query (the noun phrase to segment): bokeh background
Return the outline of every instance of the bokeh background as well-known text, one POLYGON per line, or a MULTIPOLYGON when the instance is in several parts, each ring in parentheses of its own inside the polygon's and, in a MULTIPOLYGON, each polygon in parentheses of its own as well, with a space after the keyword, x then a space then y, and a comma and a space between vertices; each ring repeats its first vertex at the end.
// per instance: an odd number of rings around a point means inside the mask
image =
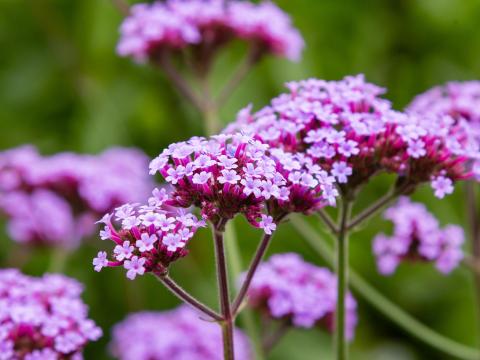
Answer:
MULTIPOLYGON (((202 134, 201 118, 169 85, 162 73, 117 56, 115 50, 121 14, 108 0, 0 0, 0 148, 5 149, 27 143, 36 144, 45 155, 61 151, 98 152, 114 145, 137 146, 153 157, 171 142, 202 134)), ((302 61, 297 64, 271 57, 261 62, 241 85, 222 111, 222 121, 226 124, 242 106, 252 103, 257 110, 281 91, 285 81, 314 77, 336 80, 348 74, 364 73, 369 80, 388 88, 387 96, 399 110, 416 94, 434 85, 450 80, 480 79, 480 0, 342 0, 276 0, 290 14, 306 40, 307 46, 302 61)), ((476 319, 472 275, 462 267, 448 276, 441 275, 431 266, 422 264, 402 265, 392 277, 382 277, 377 274, 371 250, 371 239, 379 231, 390 231, 388 224, 378 218, 351 238, 351 263, 354 268, 399 306, 440 333, 470 346, 480 346, 480 333, 476 319)), ((173 308, 178 303, 152 276, 145 276, 133 282, 127 280, 122 271, 106 269, 99 274, 93 272, 90 260, 104 244, 93 238, 69 258, 65 272, 86 284, 84 298, 91 308, 91 315, 105 331, 104 339, 87 347, 85 359, 108 359, 107 345, 111 326, 133 311, 173 308)), ((411 337, 357 295, 360 322, 351 349, 352 359, 452 359, 411 337)), ((215 304, 216 299, 212 257, 213 251, 208 232, 204 229, 191 244, 191 255, 175 264, 172 274, 180 283, 210 304, 215 304)), ((320 330, 292 331, 272 353, 271 359, 330 359, 332 355, 330 335, 320 330)), ((48 251, 27 252, 7 239, 2 222, 0 232, 0 266, 5 267, 23 257, 29 258, 22 270, 38 276, 47 270, 51 255, 48 251)), ((458 185, 455 193, 444 200, 435 200, 429 188, 421 189, 414 198, 425 202, 443 223, 466 224, 462 188, 458 185)), ((296 251, 312 262, 323 264, 290 225, 285 225, 276 237, 269 252, 296 251)), ((239 43, 226 50, 217 64, 214 83, 220 86, 241 58, 244 48, 239 43)), ((260 234, 238 219, 236 223, 243 260, 252 254, 260 234)), ((384 178, 368 186, 358 204, 359 208, 385 192, 391 179, 384 178)))

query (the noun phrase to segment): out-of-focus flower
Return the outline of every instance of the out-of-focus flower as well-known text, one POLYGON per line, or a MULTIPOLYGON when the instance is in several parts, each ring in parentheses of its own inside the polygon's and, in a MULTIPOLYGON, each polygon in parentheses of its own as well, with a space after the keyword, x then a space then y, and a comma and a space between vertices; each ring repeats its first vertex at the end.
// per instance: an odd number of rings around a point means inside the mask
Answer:
POLYGON ((246 1, 208 0, 168 0, 164 2, 158 1, 152 4, 137 4, 132 6, 130 14, 123 22, 120 29, 121 37, 117 47, 118 53, 122 56, 130 56, 139 61, 143 61, 157 57, 163 52, 175 51, 191 47, 192 51, 191 55, 198 57, 200 61, 206 61, 205 56, 211 57, 214 51, 226 43, 234 39, 241 39, 250 43, 256 50, 259 56, 265 53, 271 53, 293 60, 299 60, 304 44, 302 37, 296 29, 292 27, 289 16, 271 2, 264 2, 257 4, 246 1))
POLYGON ((264 228, 268 232, 273 230, 272 226, 266 227, 258 219, 263 219, 265 207, 274 219, 293 211, 304 211, 334 202, 335 196, 334 179, 304 157, 284 152, 280 149, 270 150, 268 146, 241 134, 215 136, 210 139, 194 138, 186 142, 172 144, 150 163, 151 174, 158 172, 174 187, 171 204, 175 206, 188 207, 193 205, 201 209, 203 217, 215 223, 222 219, 230 219, 239 213, 244 214, 248 221, 255 226, 264 228))
MULTIPOLYGON (((415 97, 411 104, 407 107, 407 111, 432 118, 432 116, 445 116, 449 119, 450 130, 452 145, 460 148, 464 147, 467 139, 469 146, 473 149, 463 149, 469 153, 477 151, 480 145, 480 81, 468 81, 464 82, 449 82, 444 85, 435 87, 415 97)), ((470 157, 474 160, 472 170, 477 180, 480 181, 480 163, 478 155, 470 157)))
POLYGON ((82 350, 88 342, 98 340, 103 333, 92 320, 88 319, 88 309, 80 297, 84 287, 75 280, 58 274, 46 274, 41 279, 24 275, 15 269, 0 270, 0 339, 1 359, 33 360, 38 359, 81 359, 82 350))
POLYGON ((102 240, 111 240, 116 244, 110 261, 106 251, 100 251, 93 261, 94 271, 99 271, 104 267, 112 267, 123 266, 127 271, 126 276, 132 280, 146 272, 155 272, 164 273, 171 262, 187 255, 186 245, 193 236, 198 227, 206 225, 203 220, 198 220, 194 215, 183 209, 174 208, 166 205, 168 197, 165 189, 155 189, 147 205, 133 204, 125 204, 115 209, 114 213, 105 215, 99 222, 104 224, 104 229, 99 232, 102 240), (112 223, 112 218, 122 226, 117 230, 112 223))
MULTIPOLYGON (((248 298, 251 306, 265 312, 273 318, 287 320, 293 326, 307 328, 319 325, 324 326, 333 332, 336 305, 336 298, 337 282, 334 274, 327 269, 318 267, 306 262, 297 254, 288 253, 271 256, 269 260, 260 265, 254 277, 248 292, 248 298)), ((357 321, 356 309, 357 305, 354 298, 348 293, 346 300, 346 332, 348 339, 352 339, 357 321)))
POLYGON ((442 229, 439 225, 438 221, 432 214, 428 212, 424 205, 419 203, 412 203, 407 197, 401 197, 397 204, 385 211, 384 217, 394 223, 394 231, 391 237, 381 234, 377 235, 373 242, 373 250, 376 257, 379 271, 385 275, 393 273, 400 262, 417 260, 434 262, 437 269, 443 273, 448 273, 458 266, 464 255, 461 247, 464 241, 464 233, 460 226, 449 225, 442 229))
POLYGON ((75 247, 82 237, 90 235, 94 229, 93 223, 99 214, 106 212, 125 202, 143 200, 147 197, 152 183, 145 171, 149 159, 141 152, 133 149, 114 148, 97 155, 82 155, 71 153, 62 153, 51 156, 41 156, 33 146, 24 146, 0 153, 0 211, 6 215, 9 221, 7 227, 12 238, 18 242, 45 245, 60 245, 66 247, 75 247))
POLYGON ((466 164, 468 160, 479 156, 478 145, 463 133, 452 130, 452 118, 447 116, 433 118, 417 114, 407 114, 392 110, 390 102, 379 97, 385 90, 367 82, 362 75, 345 77, 342 81, 327 81, 315 79, 286 83, 290 91, 272 100, 270 105, 253 114, 250 106, 240 111, 235 122, 225 129, 225 133, 243 132, 264 143, 287 152, 308 157, 312 165, 320 165, 322 169, 335 177, 342 188, 354 188, 381 172, 397 173, 399 177, 398 185, 405 193, 420 183, 432 181, 439 198, 452 191, 451 186, 454 181, 468 178, 471 174, 466 164))
MULTIPOLYGON (((162 312, 146 312, 131 314, 123 321, 115 326, 113 330, 113 338, 110 346, 112 354, 120 360, 161 360, 165 359, 172 360, 218 360, 223 359, 222 350, 222 340, 218 325, 201 319, 201 315, 185 305, 174 310, 162 312)), ((246 336, 239 330, 234 329, 235 343, 235 358, 241 360, 252 360, 251 348, 246 336)))

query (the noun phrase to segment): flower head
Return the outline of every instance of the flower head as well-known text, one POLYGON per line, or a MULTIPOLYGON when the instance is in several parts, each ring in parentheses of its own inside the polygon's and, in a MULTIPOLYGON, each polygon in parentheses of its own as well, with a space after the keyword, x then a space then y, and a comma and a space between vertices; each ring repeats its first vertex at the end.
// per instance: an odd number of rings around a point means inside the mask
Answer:
POLYGON ((208 46, 212 51, 236 38, 247 41, 257 48, 258 55, 265 53, 271 53, 286 57, 291 60, 299 60, 304 43, 298 31, 292 27, 289 16, 271 2, 265 2, 258 4, 247 1, 243 2, 222 0, 168 0, 164 2, 158 1, 152 4, 139 4, 132 6, 130 15, 123 22, 120 29, 121 37, 117 47, 120 56, 131 56, 138 61, 144 61, 150 58, 154 58, 163 52, 173 52, 190 47, 194 48, 208 46))
MULTIPOLYGON (((207 360, 222 360, 223 356, 221 351, 222 343, 221 335, 216 324, 202 320, 200 315, 192 309, 184 305, 173 310, 162 312, 144 312, 131 314, 124 320, 113 328, 113 335, 110 349, 115 358, 122 360, 142 360, 159 359, 182 360, 186 359, 207 360)), ((234 329, 235 345, 235 358, 241 360, 251 359, 251 347, 246 337, 240 330, 234 329)))
POLYGON ((199 221, 194 215, 184 210, 165 205, 169 198, 163 196, 163 191, 156 189, 152 192, 153 196, 148 199, 148 205, 132 204, 126 204, 117 208, 114 213, 104 217, 101 221, 104 222, 109 231, 101 230, 101 236, 106 237, 115 243, 113 259, 109 260, 106 251, 100 251, 93 261, 94 269, 98 271, 105 267, 123 266, 127 271, 126 276, 132 280, 138 275, 142 275, 146 272, 156 271, 163 273, 171 262, 187 255, 186 245, 193 236, 198 227, 204 226, 203 221, 199 221), (116 229, 112 223, 112 216, 121 223, 121 229, 116 229))
POLYGON ((98 340, 103 332, 87 317, 88 309, 80 297, 84 287, 77 281, 58 274, 50 274, 37 278, 24 275, 15 269, 2 269, 0 273, 0 346, 1 352, 0 357, 4 359, 52 359, 81 358, 82 350, 88 342, 98 340))
MULTIPOLYGON (((331 331, 333 330, 336 304, 336 282, 335 275, 328 270, 306 263, 298 254, 288 253, 273 256, 268 260, 260 265, 252 281, 248 294, 249 304, 255 308, 267 311, 268 315, 274 318, 289 320, 294 327, 310 328, 321 323, 331 331)), ((356 300, 348 293, 346 300, 346 310, 347 338, 352 339, 357 321, 356 308, 356 300)))
POLYGON ((423 204, 410 202, 409 198, 403 197, 396 204, 385 211, 384 217, 394 223, 394 232, 391 237, 381 234, 377 235, 373 242, 373 250, 376 257, 379 271, 385 275, 393 273, 401 261, 413 260, 432 261, 441 272, 447 273, 454 269, 464 257, 461 247, 464 241, 463 229, 455 225, 449 225, 442 229, 434 216, 428 212, 423 204))
POLYGON ((352 189, 366 182, 381 171, 398 174, 400 190, 406 193, 419 184, 443 176, 453 182, 467 178, 471 175, 467 165, 467 158, 480 158, 478 146, 462 131, 452 130, 451 121, 448 117, 433 117, 415 113, 405 113, 394 111, 388 101, 380 97, 385 90, 366 82, 362 75, 346 77, 339 81, 328 81, 313 79, 288 83, 289 92, 281 95, 271 101, 270 105, 253 114, 250 113, 250 107, 240 112, 235 123, 231 124, 224 132, 228 133, 243 132, 273 148, 308 158, 311 164, 321 166, 322 170, 337 178, 342 190, 352 189))

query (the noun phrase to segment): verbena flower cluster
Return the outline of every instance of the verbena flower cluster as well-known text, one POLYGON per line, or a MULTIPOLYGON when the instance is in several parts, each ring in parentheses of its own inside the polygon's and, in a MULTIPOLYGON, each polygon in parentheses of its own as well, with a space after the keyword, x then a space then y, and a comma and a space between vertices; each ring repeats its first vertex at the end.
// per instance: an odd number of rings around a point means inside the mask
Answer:
POLYGON ((132 6, 130 15, 125 19, 120 28, 121 36, 117 49, 118 53, 122 56, 131 56, 138 61, 143 61, 157 56, 163 51, 174 51, 193 46, 193 55, 200 57, 210 56, 220 46, 234 39, 241 39, 250 43, 261 53, 268 52, 294 60, 299 60, 304 44, 302 37, 296 29, 292 27, 289 16, 271 2, 263 2, 258 4, 247 1, 207 0, 168 0, 164 2, 158 1, 152 4, 139 4, 132 6))
POLYGON ((443 116, 433 119, 414 114, 407 114, 392 110, 390 102, 379 97, 385 90, 366 81, 362 75, 345 77, 342 81, 327 81, 315 79, 286 83, 290 92, 283 94, 272 100, 270 105, 253 114, 250 106, 240 112, 235 123, 228 127, 225 132, 241 131, 274 148, 278 148, 310 158, 313 164, 317 164, 334 176, 339 183, 354 187, 363 183, 380 172, 393 172, 399 175, 398 185, 410 190, 419 183, 430 181, 436 195, 440 198, 453 191, 453 182, 471 176, 465 164, 469 158, 478 157, 478 149, 471 139, 455 135, 451 121, 443 116))
POLYGON ((88 342, 98 340, 103 332, 87 317, 88 309, 80 297, 84 287, 75 280, 62 275, 52 274, 44 275, 41 279, 24 275, 15 269, 2 269, 0 273, 0 358, 16 360, 65 359, 82 360, 82 350, 88 342))
POLYGON ((263 228, 268 235, 276 228, 274 219, 291 211, 301 211, 335 202, 336 189, 334 187, 334 179, 319 167, 315 166, 304 157, 285 153, 279 149, 270 150, 269 146, 242 134, 214 136, 210 139, 200 138, 193 138, 189 141, 172 144, 150 163, 150 174, 160 173, 174 188, 172 205, 183 207, 195 206, 201 209, 203 217, 215 223, 222 219, 230 219, 241 212, 252 225, 263 228))
MULTIPOLYGON (((470 139, 476 152, 480 143, 480 81, 467 81, 465 82, 450 82, 442 86, 435 87, 417 96, 407 108, 409 112, 430 116, 434 115, 439 116, 446 116, 449 123, 451 123, 452 131, 456 138, 464 137, 470 139)), ((473 157, 472 169, 477 180, 480 180, 480 162, 476 153, 474 153, 473 157)))
POLYGON ((112 240, 116 245, 110 260, 106 251, 100 251, 93 261, 94 269, 99 272, 103 267, 112 267, 123 266, 127 271, 126 276, 132 280, 138 275, 142 275, 146 272, 153 272, 164 273, 171 262, 185 256, 188 252, 186 245, 193 236, 198 227, 206 225, 203 220, 198 220, 194 215, 183 209, 170 207, 166 205, 169 196, 165 189, 155 189, 147 205, 133 204, 125 204, 115 209, 114 213, 106 214, 99 222, 104 224, 104 229, 100 231, 101 240, 112 240), (112 217, 121 224, 120 229, 116 230, 112 223, 112 217))
MULTIPOLYGON (((113 339, 110 345, 112 355, 121 360, 161 360, 165 359, 174 360, 223 360, 222 350, 222 340, 218 325, 201 319, 201 315, 197 313, 192 309, 184 305, 174 310, 163 312, 144 312, 129 315, 125 320, 115 326, 113 330, 113 339)), ((252 357, 250 345, 245 335, 238 329, 234 330, 235 343, 235 358, 241 360, 250 360, 252 357)))
MULTIPOLYGON (((250 305, 263 311, 272 317, 278 319, 287 319, 293 326, 306 328, 321 325, 332 331, 334 326, 334 317, 336 306, 336 294, 337 286, 335 275, 325 268, 321 268, 305 262, 299 255, 292 253, 274 255, 260 265, 253 279, 248 295, 250 305)), ((352 339, 357 321, 356 309, 357 305, 351 294, 347 294, 346 303, 346 334, 348 339, 352 339)))
POLYGON ((99 155, 82 155, 71 153, 62 153, 51 156, 41 156, 33 146, 24 146, 0 153, 0 212, 4 213, 8 219, 7 228, 12 239, 22 243, 75 247, 81 238, 90 234, 94 231, 93 223, 99 215, 125 202, 141 200, 146 198, 151 187, 151 181, 144 170, 148 163, 148 158, 141 152, 133 149, 115 148, 106 151, 99 155))
POLYGON ((393 222, 394 228, 393 235, 389 237, 383 234, 377 235, 373 242, 373 250, 376 257, 379 272, 385 275, 393 273, 401 261, 416 261, 417 260, 434 262, 437 269, 443 273, 448 273, 458 266, 464 255, 461 247, 464 241, 464 234, 462 228, 451 224, 441 229, 438 221, 426 208, 423 204, 411 202, 407 197, 401 197, 397 204, 384 211, 384 218, 393 222))

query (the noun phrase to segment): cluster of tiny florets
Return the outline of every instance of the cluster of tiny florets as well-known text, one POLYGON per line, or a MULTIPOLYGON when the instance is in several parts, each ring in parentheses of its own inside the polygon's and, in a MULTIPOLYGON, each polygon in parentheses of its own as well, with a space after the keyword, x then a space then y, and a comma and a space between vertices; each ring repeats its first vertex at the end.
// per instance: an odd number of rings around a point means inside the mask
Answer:
POLYGON ((102 336, 102 331, 87 316, 89 310, 80 298, 83 288, 81 284, 74 280, 61 275, 53 274, 48 274, 40 278, 36 278, 24 275, 15 269, 0 270, 0 358, 16 360, 68 360, 82 360, 82 350, 88 342, 96 340, 102 336))
POLYGON ((127 270, 126 277, 132 280, 138 275, 142 275, 146 272, 153 272, 164 273, 171 262, 187 255, 188 251, 186 246, 198 228, 205 225, 204 220, 199 220, 192 214, 184 210, 167 206, 166 203, 169 198, 166 189, 155 189, 147 205, 133 204, 125 204, 115 209, 113 213, 105 215, 99 222, 104 224, 104 229, 100 231, 101 240, 111 240, 116 244, 111 257, 104 251, 100 251, 93 261, 94 269, 98 271, 105 267, 115 267, 122 266, 127 270), (120 223, 120 228, 116 229, 111 221, 120 223))
POLYGON ((478 156, 478 151, 467 138, 452 137, 452 122, 446 117, 432 119, 415 114, 407 114, 392 110, 390 102, 379 97, 385 90, 365 81, 362 75, 354 77, 347 77, 340 81, 328 81, 312 79, 286 84, 290 91, 273 99, 270 105, 252 115, 250 106, 240 112, 236 121, 226 129, 226 133, 240 131, 253 135, 256 139, 273 147, 297 154, 302 153, 335 177, 340 185, 354 187, 365 182, 371 177, 381 172, 390 172, 397 173, 400 179, 399 183, 410 190, 414 186, 422 182, 430 181, 439 198, 453 191, 453 181, 470 177, 465 164, 470 157, 478 156))
POLYGON ((427 210, 423 204, 411 202, 408 198, 402 197, 398 203, 385 211, 384 218, 393 222, 394 228, 393 235, 389 237, 383 234, 377 235, 373 242, 373 250, 377 260, 377 265, 380 273, 387 275, 394 272, 400 262, 417 260, 434 262, 437 269, 443 273, 448 273, 458 266, 464 255, 461 247, 464 241, 464 234, 462 228, 451 224, 441 229, 437 219, 427 210))
MULTIPOLYGON (((185 305, 174 310, 162 312, 144 312, 132 314, 113 328, 113 338, 110 346, 112 354, 120 360, 150 360, 154 359, 185 360, 223 360, 222 350, 222 338, 217 324, 203 320, 199 314, 185 305)), ((234 332, 235 344, 235 358, 241 360, 252 360, 251 348, 246 336, 239 330, 235 328, 234 332)))
POLYGON ((131 149, 113 148, 99 155, 82 155, 71 153, 62 153, 51 156, 41 156, 34 147, 25 146, 0 153, 0 210, 8 219, 7 229, 14 240, 22 243, 48 245, 59 245, 69 247, 76 246, 81 238, 90 234, 94 231, 93 223, 99 215, 125 202, 143 200, 148 194, 151 181, 145 171, 149 159, 141 152, 131 149))
POLYGON ((255 226, 263 228, 267 234, 276 229, 274 219, 289 212, 307 207, 319 207, 334 202, 336 193, 333 179, 325 172, 300 155, 288 154, 279 149, 270 150, 269 146, 242 134, 214 136, 210 139, 194 138, 186 142, 172 144, 150 163, 151 174, 158 172, 175 188, 172 205, 183 207, 195 206, 201 209, 203 217, 215 223, 222 219, 230 219, 239 213, 244 214, 248 221, 255 226))
POLYGON ((478 148, 480 144, 480 81, 467 81, 465 82, 450 82, 442 86, 437 86, 417 96, 407 108, 408 112, 419 114, 429 117, 435 116, 439 117, 446 116, 450 124, 450 133, 453 141, 457 141, 460 148, 465 148, 466 143, 471 149, 464 149, 467 155, 473 160, 471 163, 473 172, 477 180, 480 180, 480 162, 478 158, 478 148))
POLYGON ((137 4, 131 7, 130 15, 125 19, 120 28, 121 36, 117 49, 118 53, 123 56, 131 56, 139 62, 159 55, 163 51, 174 51, 193 46, 193 52, 201 56, 208 52, 210 57, 212 52, 222 45, 233 39, 242 39, 257 47, 260 53, 268 52, 294 60, 298 60, 304 45, 303 39, 297 30, 292 27, 289 16, 271 2, 263 2, 258 4, 247 1, 207 0, 168 0, 164 2, 158 1, 152 4, 137 4))
MULTIPOLYGON (((248 292, 248 297, 250 305, 263 311, 273 318, 290 320, 292 326, 308 328, 318 325, 322 325, 332 331, 334 326, 334 317, 336 306, 336 294, 337 284, 335 275, 327 269, 318 267, 306 262, 297 254, 290 253, 275 255, 260 265, 254 277, 248 292)), ((356 301, 349 293, 346 298, 346 333, 348 338, 352 339, 357 321, 356 308, 356 301)))

